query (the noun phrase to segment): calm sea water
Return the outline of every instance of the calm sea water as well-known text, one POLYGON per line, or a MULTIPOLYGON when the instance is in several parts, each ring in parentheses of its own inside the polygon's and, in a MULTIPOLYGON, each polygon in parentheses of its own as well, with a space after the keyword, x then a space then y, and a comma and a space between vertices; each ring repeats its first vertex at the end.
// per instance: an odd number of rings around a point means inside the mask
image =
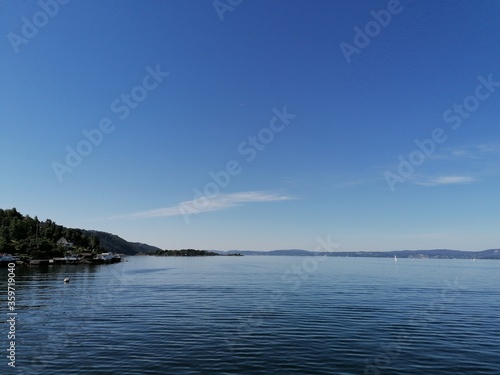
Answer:
POLYGON ((7 310, 6 295, 7 269, 0 270, 2 329, 0 339, 3 354, 0 359, 0 374, 335 374, 500 374, 500 261, 440 260, 383 259, 245 256, 241 257, 131 257, 128 262, 104 266, 59 266, 47 270, 17 268, 16 273, 16 369, 8 367, 7 310), (63 277, 71 277, 71 283, 63 284, 63 277))

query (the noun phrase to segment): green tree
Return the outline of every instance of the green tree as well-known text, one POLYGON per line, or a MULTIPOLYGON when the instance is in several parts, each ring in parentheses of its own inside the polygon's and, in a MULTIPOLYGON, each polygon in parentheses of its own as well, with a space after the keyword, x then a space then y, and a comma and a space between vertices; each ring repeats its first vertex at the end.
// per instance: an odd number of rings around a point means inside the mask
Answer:
POLYGON ((14 218, 10 223, 9 229, 9 233, 11 240, 15 241, 22 240, 28 237, 28 232, 26 224, 22 220, 18 218, 14 218))
POLYGON ((92 235, 90 239, 90 248, 94 250, 98 249, 100 246, 100 240, 97 236, 93 235, 92 235))

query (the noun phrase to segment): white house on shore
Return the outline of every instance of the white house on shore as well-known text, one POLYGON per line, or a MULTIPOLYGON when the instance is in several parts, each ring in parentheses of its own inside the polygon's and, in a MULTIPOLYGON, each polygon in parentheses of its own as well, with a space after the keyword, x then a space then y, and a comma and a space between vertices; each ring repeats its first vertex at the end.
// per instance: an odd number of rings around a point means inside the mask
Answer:
POLYGON ((57 241, 57 245, 62 246, 68 249, 73 248, 73 243, 68 241, 66 238, 62 237, 57 241))

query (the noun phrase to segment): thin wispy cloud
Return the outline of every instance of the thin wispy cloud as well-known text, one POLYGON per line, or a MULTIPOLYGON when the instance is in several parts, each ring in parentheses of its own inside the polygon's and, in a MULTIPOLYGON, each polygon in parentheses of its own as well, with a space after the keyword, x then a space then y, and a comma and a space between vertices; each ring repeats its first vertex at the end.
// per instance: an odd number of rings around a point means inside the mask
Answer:
POLYGON ((203 196, 192 200, 184 201, 172 206, 138 212, 119 216, 115 216, 109 219, 136 219, 145 218, 164 217, 184 215, 187 213, 200 213, 218 211, 247 204, 256 203, 282 201, 298 199, 295 197, 268 192, 258 191, 243 192, 228 194, 220 194, 210 198, 203 196))
POLYGON ((477 181, 474 177, 470 176, 439 176, 435 177, 427 178, 415 181, 416 184, 424 186, 439 186, 443 185, 462 184, 471 183, 477 181))

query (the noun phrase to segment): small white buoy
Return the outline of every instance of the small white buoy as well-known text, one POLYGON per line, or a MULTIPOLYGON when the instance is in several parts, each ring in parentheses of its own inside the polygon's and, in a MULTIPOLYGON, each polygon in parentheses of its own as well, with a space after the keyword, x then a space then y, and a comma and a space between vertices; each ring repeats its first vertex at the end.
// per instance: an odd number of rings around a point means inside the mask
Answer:
POLYGON ((70 280, 67 276, 64 280, 64 283, 69 283, 70 281, 70 280))

